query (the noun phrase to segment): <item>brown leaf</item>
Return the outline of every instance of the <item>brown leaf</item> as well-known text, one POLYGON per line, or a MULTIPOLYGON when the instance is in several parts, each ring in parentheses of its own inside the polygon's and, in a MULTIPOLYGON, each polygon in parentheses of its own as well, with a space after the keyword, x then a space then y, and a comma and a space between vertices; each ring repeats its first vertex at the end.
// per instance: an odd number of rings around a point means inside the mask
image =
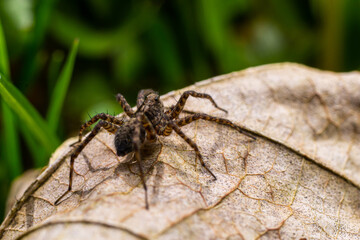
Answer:
MULTIPOLYGON (((257 140, 253 141, 233 129, 209 122, 199 121, 183 127, 184 132, 198 144, 206 162, 218 178, 215 182, 205 170, 195 163, 195 154, 183 140, 174 134, 168 137, 160 137, 156 143, 145 145, 142 151, 144 167, 147 173, 146 181, 149 188, 150 210, 144 209, 144 193, 136 165, 129 159, 117 157, 114 150, 113 137, 104 132, 97 136, 77 159, 75 164, 74 191, 58 206, 54 206, 54 201, 68 188, 69 145, 74 139, 65 142, 53 156, 50 166, 37 178, 16 203, 1 226, 0 232, 3 239, 112 239, 337 239, 360 239, 360 74, 325 72, 295 64, 286 63, 262 66, 213 78, 186 88, 211 94, 218 104, 229 111, 227 115, 216 109, 207 101, 202 99, 189 99, 185 109, 227 118, 246 128, 256 136, 257 140)), ((167 106, 174 104, 184 89, 166 95, 161 98, 167 106)))

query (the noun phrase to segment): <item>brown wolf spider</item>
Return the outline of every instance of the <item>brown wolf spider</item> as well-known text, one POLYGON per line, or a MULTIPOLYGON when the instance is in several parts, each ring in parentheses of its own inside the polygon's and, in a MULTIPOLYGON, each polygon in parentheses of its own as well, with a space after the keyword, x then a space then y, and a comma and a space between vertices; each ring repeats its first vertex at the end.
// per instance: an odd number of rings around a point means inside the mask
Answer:
POLYGON ((140 176, 145 192, 145 205, 147 210, 149 207, 147 193, 147 187, 144 178, 144 174, 141 163, 140 149, 145 140, 154 141, 157 139, 157 135, 161 136, 169 136, 173 130, 193 148, 201 164, 216 181, 216 177, 206 165, 200 152, 195 142, 185 135, 180 128, 181 127, 199 119, 211 121, 234 128, 241 133, 255 140, 255 137, 247 133, 227 119, 212 116, 202 113, 195 113, 179 119, 179 115, 183 110, 184 106, 189 96, 208 99, 218 109, 227 113, 227 111, 219 107, 210 95, 193 91, 185 91, 181 96, 178 102, 166 111, 158 93, 150 89, 140 90, 137 99, 137 109, 135 113, 126 100, 121 94, 117 94, 116 98, 127 115, 130 119, 122 119, 103 113, 97 114, 81 126, 79 133, 79 140, 74 144, 77 144, 76 148, 71 155, 70 162, 69 185, 67 191, 58 198, 54 204, 58 205, 66 194, 71 192, 75 160, 85 147, 99 132, 103 128, 110 133, 115 134, 114 142, 116 150, 118 156, 124 156, 131 152, 135 152, 135 159, 138 165, 140 176), (100 120, 95 126, 86 138, 82 142, 82 134, 85 129, 98 121, 100 120))

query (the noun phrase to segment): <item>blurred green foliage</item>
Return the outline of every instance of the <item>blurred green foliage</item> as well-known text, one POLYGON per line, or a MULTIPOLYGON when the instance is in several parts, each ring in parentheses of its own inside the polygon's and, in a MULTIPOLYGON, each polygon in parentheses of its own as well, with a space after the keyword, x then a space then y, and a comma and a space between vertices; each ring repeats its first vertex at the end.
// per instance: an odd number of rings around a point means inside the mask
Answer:
POLYGON ((39 134, 30 127, 21 114, 10 109, 2 98, 0 125, 1 132, 0 145, 0 216, 4 213, 4 203, 11 181, 25 169, 45 165, 52 147, 46 146, 37 135, 41 135, 55 146, 69 136, 75 136, 80 125, 88 116, 100 112, 118 113, 122 111, 113 97, 118 92, 123 93, 130 103, 134 104, 138 90, 144 88, 155 88, 162 94, 213 76, 267 63, 288 61, 302 63, 319 68, 338 71, 357 70, 360 66, 360 1, 354 0, 271 0, 267 1, 251 0, 171 0, 131 0, 127 1, 107 0, 78 0, 74 1, 38 0, 1 0, 0 5, 0 72, 6 81, 2 93, 9 92, 8 98, 21 103, 19 109, 28 110, 30 120, 37 119, 39 126, 46 125, 39 134), (37 110, 32 111, 26 97, 37 110), (76 43, 75 38, 80 39, 80 44, 76 43), (75 61, 77 46, 78 54, 75 61))

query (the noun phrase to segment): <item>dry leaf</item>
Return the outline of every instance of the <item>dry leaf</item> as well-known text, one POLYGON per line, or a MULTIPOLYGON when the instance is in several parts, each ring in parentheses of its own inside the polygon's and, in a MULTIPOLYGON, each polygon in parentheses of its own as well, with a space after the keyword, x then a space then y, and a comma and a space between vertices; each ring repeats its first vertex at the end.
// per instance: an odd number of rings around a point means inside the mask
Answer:
MULTIPOLYGON (((219 180, 214 181, 205 170, 195 163, 195 155, 191 148, 174 133, 169 137, 160 137, 158 142, 144 145, 143 161, 147 174, 146 181, 149 188, 150 211, 144 208, 144 194, 136 165, 115 154, 112 136, 104 132, 89 144, 76 160, 75 166, 74 191, 58 206, 54 206, 54 202, 68 187, 69 143, 75 139, 65 142, 55 153, 49 166, 32 184, 18 200, 1 226, 0 232, 3 239, 119 239, 360 239, 360 74, 325 72, 295 64, 286 63, 269 65, 253 68, 204 81, 187 88, 211 94, 218 104, 230 111, 227 115, 216 109, 205 99, 189 99, 185 109, 227 118, 244 127, 258 137, 253 141, 233 129, 209 122, 199 121, 182 128, 198 144, 206 162, 219 180)), ((167 106, 175 103, 183 89, 166 95, 161 98, 167 106)))

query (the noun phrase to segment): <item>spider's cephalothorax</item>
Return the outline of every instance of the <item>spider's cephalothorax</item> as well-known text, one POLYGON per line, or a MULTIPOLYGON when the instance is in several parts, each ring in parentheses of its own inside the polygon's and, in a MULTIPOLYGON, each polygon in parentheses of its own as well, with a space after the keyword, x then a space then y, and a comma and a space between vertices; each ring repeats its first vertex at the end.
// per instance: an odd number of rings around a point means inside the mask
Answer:
POLYGON ((218 106, 210 95, 193 91, 187 91, 182 94, 178 102, 166 110, 163 105, 157 92, 149 89, 139 91, 137 102, 137 111, 133 110, 121 94, 117 94, 116 98, 126 114, 129 118, 120 118, 103 113, 97 114, 81 126, 79 133, 79 139, 73 152, 70 158, 69 187, 67 191, 63 194, 55 201, 55 205, 58 205, 66 194, 72 191, 72 182, 75 160, 85 147, 96 135, 103 128, 109 132, 115 134, 114 142, 117 155, 124 156, 133 151, 139 168, 140 176, 145 192, 145 205, 148 210, 147 188, 141 163, 140 149, 145 140, 151 141, 155 141, 158 136, 168 136, 173 131, 186 141, 194 150, 201 164, 216 181, 216 177, 206 165, 195 142, 194 142, 182 132, 181 127, 199 119, 211 121, 231 127, 255 140, 253 136, 247 133, 227 119, 212 116, 202 113, 192 113, 186 117, 180 118, 179 117, 189 96, 208 99, 217 108, 225 112, 228 112, 218 106), (86 138, 82 141, 83 130, 100 120, 86 138))

